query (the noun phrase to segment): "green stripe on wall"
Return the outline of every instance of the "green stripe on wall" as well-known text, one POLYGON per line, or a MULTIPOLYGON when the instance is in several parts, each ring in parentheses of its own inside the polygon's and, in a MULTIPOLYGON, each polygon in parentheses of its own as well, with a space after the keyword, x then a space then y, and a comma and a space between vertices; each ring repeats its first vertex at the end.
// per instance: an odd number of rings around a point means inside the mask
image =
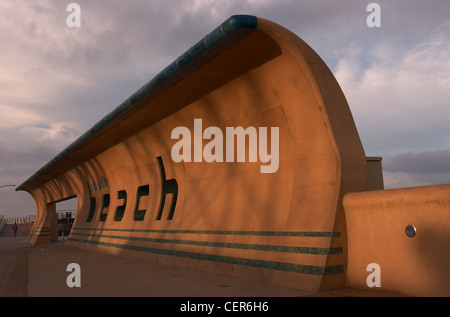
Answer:
POLYGON ((296 253, 306 254, 325 255, 333 255, 342 253, 342 247, 330 248, 307 247, 285 246, 269 245, 249 244, 217 242, 203 241, 198 241, 175 239, 146 238, 140 237, 133 237, 110 235, 93 234, 73 233, 71 235, 91 237, 109 238, 133 241, 139 241, 161 243, 180 244, 201 246, 225 248, 241 249, 265 251, 296 253))
POLYGON ((344 265, 337 265, 325 267, 308 265, 269 261, 241 258, 197 253, 181 251, 160 249, 136 246, 130 245, 126 245, 89 240, 77 239, 71 237, 67 239, 74 242, 98 245, 136 251, 167 255, 182 257, 200 260, 204 260, 224 263, 241 265, 260 268, 307 274, 314 275, 326 275, 344 273, 344 265))
POLYGON ((50 236, 50 227, 43 227, 39 228, 32 228, 29 235, 34 236, 50 236))
POLYGON ((207 234, 230 235, 250 235, 273 236, 286 236, 309 237, 338 237, 342 236, 340 232, 299 232, 291 231, 293 232, 273 231, 228 231, 200 230, 161 230, 139 229, 101 229, 99 230, 95 228, 74 228, 71 230, 81 230, 104 231, 133 232, 161 233, 176 233, 199 234, 207 234))

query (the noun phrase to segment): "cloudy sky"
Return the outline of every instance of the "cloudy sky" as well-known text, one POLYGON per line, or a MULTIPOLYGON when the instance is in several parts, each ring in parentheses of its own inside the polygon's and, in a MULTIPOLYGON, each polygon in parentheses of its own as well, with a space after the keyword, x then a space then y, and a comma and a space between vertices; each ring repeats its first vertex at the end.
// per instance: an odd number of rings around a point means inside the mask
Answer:
MULTIPOLYGON (((334 0, 106 0, 73 1, 52 0, 0 0, 0 186, 8 184, 19 185, 73 141, 199 40, 233 14, 251 14, 271 20, 291 30, 304 40, 321 56, 337 78, 348 101, 367 155, 383 157, 385 188, 393 188, 450 183, 450 0, 398 0, 394 1, 334 0), (81 9, 81 28, 67 27, 67 4, 77 2, 81 9), (370 28, 367 24, 367 5, 373 1, 380 5, 381 28, 370 28)), ((23 192, 15 192, 13 187, 2 187, 0 191, 0 214, 15 216, 35 214, 35 206, 30 194, 23 192)))

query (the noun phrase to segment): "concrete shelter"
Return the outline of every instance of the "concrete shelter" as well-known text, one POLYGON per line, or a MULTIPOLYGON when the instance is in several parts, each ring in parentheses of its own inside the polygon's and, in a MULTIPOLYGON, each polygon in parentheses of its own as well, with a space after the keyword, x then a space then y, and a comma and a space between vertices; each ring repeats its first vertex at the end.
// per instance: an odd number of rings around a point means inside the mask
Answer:
MULTIPOLYGON (((239 15, 231 17, 198 42, 16 189, 28 191, 36 201, 37 217, 27 243, 34 245, 50 243, 55 240, 55 203, 76 197, 78 205, 76 218, 68 240, 68 245, 141 259, 312 291, 349 287, 367 288, 367 265, 375 261, 381 266, 383 282, 380 288, 411 294, 450 294, 449 288, 440 282, 430 283, 417 276, 415 283, 407 282, 408 276, 427 270, 426 264, 411 260, 411 256, 423 254, 440 269, 450 261, 449 249, 429 249, 435 242, 444 247, 448 241, 449 220, 444 209, 450 204, 447 185, 413 190, 383 191, 379 158, 374 158, 377 178, 368 178, 368 162, 345 97, 333 75, 320 57, 300 38, 280 25, 254 16, 239 15), (254 131, 260 143, 252 143, 244 135, 244 144, 219 142, 218 132, 237 127, 254 131), (174 137, 174 131, 190 131, 191 148, 185 143, 179 147, 180 135, 174 137), (269 153, 278 164, 276 171, 262 173, 261 167, 268 164, 269 153), (403 231, 409 223, 417 227, 417 236, 410 238, 403 231), (234 160, 220 160, 217 151, 222 151, 236 155, 234 160), (174 146, 181 158, 191 154, 192 160, 174 160, 174 146), (195 131, 199 118, 202 124, 201 135, 195 131), (430 212, 440 220, 432 223, 428 216, 430 212), (396 209, 408 204, 412 206, 398 213, 396 209), (393 279, 398 272, 403 277, 393 279), (384 281, 392 276, 392 283, 384 281)), ((442 281, 449 281, 449 273, 440 277, 442 281)))

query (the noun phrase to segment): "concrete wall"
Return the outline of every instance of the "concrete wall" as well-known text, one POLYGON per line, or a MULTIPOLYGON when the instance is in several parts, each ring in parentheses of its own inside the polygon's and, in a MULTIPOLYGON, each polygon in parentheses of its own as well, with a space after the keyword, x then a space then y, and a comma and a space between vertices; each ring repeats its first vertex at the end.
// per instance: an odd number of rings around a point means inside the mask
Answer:
POLYGON ((450 212, 450 185, 436 185, 430 186, 367 192, 363 193, 352 193, 345 196, 344 203, 347 222, 348 238, 348 286, 357 288, 368 289, 367 278, 371 273, 366 267, 371 263, 377 263, 380 268, 380 275, 381 287, 373 286, 374 290, 396 291, 402 294, 414 296, 450 296, 450 275, 448 271, 450 260, 450 212), (409 237, 404 231, 409 224, 417 228, 415 237, 409 237))

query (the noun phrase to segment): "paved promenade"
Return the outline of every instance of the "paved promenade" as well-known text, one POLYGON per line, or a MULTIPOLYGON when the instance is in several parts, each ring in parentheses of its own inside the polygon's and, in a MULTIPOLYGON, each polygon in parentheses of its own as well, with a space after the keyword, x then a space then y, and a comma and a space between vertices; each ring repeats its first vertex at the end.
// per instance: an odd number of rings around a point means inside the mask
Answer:
POLYGON ((349 289, 327 292, 315 293, 267 284, 164 265, 146 261, 139 261, 92 251, 83 250, 65 245, 63 240, 49 245, 39 246, 34 247, 26 245, 26 237, 14 237, 0 238, 0 297, 149 297, 287 297, 296 298, 301 297, 382 296, 387 295, 376 292, 363 292, 349 289), (66 279, 71 272, 67 272, 67 266, 71 263, 79 263, 81 270, 81 287, 75 287, 71 288, 67 286, 66 279))

